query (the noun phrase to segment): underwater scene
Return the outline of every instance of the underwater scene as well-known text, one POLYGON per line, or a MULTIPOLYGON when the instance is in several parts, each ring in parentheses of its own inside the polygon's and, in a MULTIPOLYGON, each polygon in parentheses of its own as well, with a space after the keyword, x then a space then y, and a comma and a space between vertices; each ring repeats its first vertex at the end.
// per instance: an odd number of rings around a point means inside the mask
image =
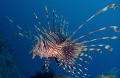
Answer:
POLYGON ((120 78, 120 0, 0 0, 0 78, 120 78))

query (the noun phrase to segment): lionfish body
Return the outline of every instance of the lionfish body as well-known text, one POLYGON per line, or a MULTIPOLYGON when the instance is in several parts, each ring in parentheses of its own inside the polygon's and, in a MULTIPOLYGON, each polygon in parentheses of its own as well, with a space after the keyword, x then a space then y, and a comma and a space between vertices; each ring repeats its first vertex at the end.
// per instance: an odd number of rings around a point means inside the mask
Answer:
POLYGON ((90 76, 85 73, 84 73, 82 69, 89 70, 83 66, 78 62, 77 62, 78 60, 83 61, 88 64, 89 62, 86 61, 82 59, 82 55, 83 56, 87 57, 91 59, 93 58, 89 55, 84 52, 87 51, 99 51, 101 54, 102 50, 101 49, 93 48, 89 48, 92 47, 97 46, 104 47, 104 48, 109 50, 112 51, 112 47, 108 45, 101 44, 93 45, 85 45, 85 43, 86 43, 98 40, 107 39, 120 39, 120 37, 115 36, 109 37, 95 38, 97 39, 88 40, 80 42, 76 42, 76 41, 81 39, 93 33, 103 30, 111 28, 115 30, 115 32, 120 32, 120 29, 116 26, 111 26, 102 28, 91 32, 87 34, 77 38, 73 40, 71 38, 83 25, 92 19, 92 18, 101 13, 108 10, 108 9, 112 8, 116 9, 118 7, 117 4, 112 4, 108 6, 99 11, 88 19, 88 20, 79 27, 76 31, 71 34, 69 33, 68 26, 68 22, 65 21, 61 15, 61 19, 59 22, 59 17, 54 10, 54 7, 53 10, 53 31, 51 31, 50 25, 48 17, 48 11, 46 5, 45 8, 46 14, 48 26, 49 27, 49 31, 44 28, 44 27, 36 15, 35 13, 34 15, 37 20, 38 20, 39 24, 43 30, 42 30, 36 26, 35 26, 37 34, 38 33, 38 37, 33 35, 29 30, 26 31, 21 28, 21 27, 16 24, 8 17, 7 18, 21 30, 27 34, 28 35, 24 35, 18 32, 15 33, 15 35, 18 34, 25 38, 27 38, 31 40, 31 41, 35 43, 35 45, 30 53, 33 53, 33 58, 32 56, 33 60, 35 56, 38 55, 41 57, 39 58, 46 57, 45 66, 48 71, 50 69, 48 68, 50 61, 49 63, 50 58, 53 58, 54 62, 59 66, 62 66, 65 71, 69 71, 68 72, 76 77, 80 77, 77 75, 80 75, 81 77, 90 76), (38 31, 39 31, 43 34, 47 36, 45 37, 41 37, 43 36, 39 34, 38 31), (61 22, 60 24, 58 23, 61 22), (78 59, 77 61, 75 60, 78 59))

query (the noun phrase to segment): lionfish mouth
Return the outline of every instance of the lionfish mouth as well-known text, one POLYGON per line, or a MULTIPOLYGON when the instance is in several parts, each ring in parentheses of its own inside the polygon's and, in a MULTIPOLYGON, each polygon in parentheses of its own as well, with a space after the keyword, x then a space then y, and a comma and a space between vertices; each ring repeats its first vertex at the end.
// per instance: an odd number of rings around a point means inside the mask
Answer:
POLYGON ((103 12, 109 10, 107 9, 113 8, 115 9, 119 6, 116 4, 112 4, 108 6, 99 11, 88 19, 82 25, 78 27, 78 29, 71 34, 70 33, 69 29, 68 31, 68 26, 69 22, 66 22, 64 18, 63 20, 63 16, 61 16, 61 19, 59 17, 53 7, 53 32, 51 29, 49 21, 48 14, 47 6, 45 6, 46 15, 47 19, 47 23, 49 28, 49 31, 45 28, 38 18, 34 12, 34 15, 42 29, 42 30, 36 26, 35 27, 35 31, 37 32, 38 36, 38 37, 32 34, 30 30, 24 31, 21 27, 16 24, 8 17, 7 18, 16 26, 21 30, 27 34, 25 35, 21 33, 17 32, 14 35, 18 34, 23 37, 31 40, 31 42, 35 43, 35 45, 30 53, 33 53, 33 57, 32 58, 34 59, 36 55, 39 55, 41 59, 44 57, 46 57, 45 66, 48 72, 49 70, 49 68, 48 67, 50 62, 49 61, 50 58, 52 58, 57 65, 58 66, 62 66, 64 70, 69 72, 71 74, 78 78, 81 77, 89 76, 91 75, 87 75, 82 69, 89 70, 80 64, 82 62, 76 62, 79 60, 84 62, 88 64, 90 63, 84 60, 83 60, 82 56, 88 57, 88 58, 92 59, 92 56, 91 56, 85 52, 88 51, 86 52, 93 51, 100 51, 98 52, 102 53, 102 50, 97 48, 90 48, 95 46, 104 47, 105 49, 109 49, 107 50, 112 51, 113 48, 111 46, 103 44, 92 45, 88 45, 85 43, 92 42, 97 40, 110 39, 120 39, 120 37, 115 36, 107 37, 98 38, 90 40, 88 40, 80 42, 76 42, 77 40, 81 40, 81 39, 86 37, 96 32, 112 28, 116 32, 120 32, 120 29, 116 26, 112 26, 101 28, 97 30, 87 33, 89 34, 84 35, 72 40, 71 37, 82 27, 89 21, 97 15, 103 12), (42 37, 39 32, 40 32, 46 36, 44 37, 42 37), (59 22, 59 18, 60 20, 59 22))

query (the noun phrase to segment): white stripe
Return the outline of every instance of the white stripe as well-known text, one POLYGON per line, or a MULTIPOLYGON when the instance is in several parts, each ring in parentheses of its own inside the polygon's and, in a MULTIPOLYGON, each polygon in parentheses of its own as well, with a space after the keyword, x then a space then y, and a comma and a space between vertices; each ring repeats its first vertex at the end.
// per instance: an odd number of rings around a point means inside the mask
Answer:
POLYGON ((108 45, 104 47, 106 48, 107 49, 111 46, 108 45))
POLYGON ((114 37, 110 39, 116 39, 118 37, 114 36, 114 37))

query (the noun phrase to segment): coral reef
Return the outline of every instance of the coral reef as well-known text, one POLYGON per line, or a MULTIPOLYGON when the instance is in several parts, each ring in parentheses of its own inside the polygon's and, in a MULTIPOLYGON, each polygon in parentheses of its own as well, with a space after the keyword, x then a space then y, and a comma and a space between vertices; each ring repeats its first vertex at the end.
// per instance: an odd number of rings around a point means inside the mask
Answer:
POLYGON ((101 75, 96 78, 117 78, 117 76, 115 75, 101 75))
POLYGON ((43 66, 43 69, 42 67, 41 71, 35 73, 35 75, 29 77, 32 78, 73 78, 68 76, 62 75, 54 76, 56 75, 51 68, 49 68, 49 72, 46 72, 45 66, 43 66))
POLYGON ((106 73, 109 73, 111 75, 117 75, 117 74, 120 70, 120 69, 117 69, 117 67, 112 68, 109 72, 106 73))
POLYGON ((0 78, 23 78, 21 74, 17 64, 13 58, 13 57, 10 53, 8 49, 10 48, 6 46, 5 43, 6 43, 4 38, 2 38, 4 37, 0 35, 0 78))
POLYGON ((116 67, 112 68, 109 72, 106 73, 108 74, 103 74, 96 77, 98 78, 118 78, 116 74, 120 71, 120 69, 118 69, 116 67))
MULTIPOLYGON (((35 73, 35 75, 29 77, 32 78, 52 78, 56 75, 55 74, 51 69, 49 70, 51 71, 47 72, 46 71, 44 72, 40 71, 35 73)), ((42 70, 44 71, 45 70, 45 67, 43 67, 42 70)))
POLYGON ((63 75, 59 75, 52 78, 73 78, 68 76, 63 75))

